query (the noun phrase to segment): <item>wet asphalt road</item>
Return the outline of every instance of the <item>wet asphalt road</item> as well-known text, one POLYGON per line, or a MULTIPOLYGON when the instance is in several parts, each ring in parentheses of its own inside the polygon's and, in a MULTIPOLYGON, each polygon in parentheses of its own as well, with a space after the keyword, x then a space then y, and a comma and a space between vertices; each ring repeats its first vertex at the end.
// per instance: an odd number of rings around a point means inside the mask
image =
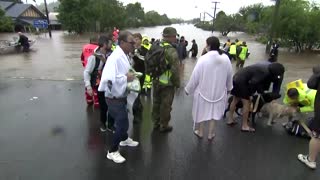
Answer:
MULTIPOLYGON (((14 180, 18 179, 29 180, 45 179, 50 180, 64 179, 87 180, 114 179, 186 179, 257 180, 283 180, 320 179, 320 170, 310 171, 296 159, 296 155, 307 151, 308 140, 290 136, 283 130, 280 122, 269 128, 263 119, 257 121, 257 132, 253 134, 240 133, 239 125, 232 128, 225 125, 225 121, 218 121, 216 131, 217 135, 213 142, 209 142, 205 139, 199 140, 192 133, 192 119, 191 115, 192 97, 188 97, 182 92, 178 92, 174 100, 171 123, 174 128, 173 132, 164 135, 152 131, 151 114, 151 100, 147 98, 142 99, 145 108, 142 123, 138 125, 132 125, 132 118, 130 114, 130 135, 141 143, 138 148, 121 148, 121 152, 127 159, 126 164, 116 164, 105 158, 105 150, 111 142, 111 134, 99 132, 99 111, 86 106, 79 57, 81 45, 87 42, 80 38, 62 38, 61 33, 54 33, 55 40, 40 38, 30 54, 12 54, 0 56, 0 127, 0 180, 14 180)), ((309 67, 318 62, 318 56, 293 56, 284 52, 281 56, 289 71, 286 75, 286 81, 301 77, 306 80, 311 72, 309 67), (302 64, 301 58, 308 60, 302 64)), ((257 44, 252 46, 253 55, 248 64, 259 60, 263 54, 263 46, 257 44)), ((182 77, 185 85, 196 61, 187 60, 182 77)))

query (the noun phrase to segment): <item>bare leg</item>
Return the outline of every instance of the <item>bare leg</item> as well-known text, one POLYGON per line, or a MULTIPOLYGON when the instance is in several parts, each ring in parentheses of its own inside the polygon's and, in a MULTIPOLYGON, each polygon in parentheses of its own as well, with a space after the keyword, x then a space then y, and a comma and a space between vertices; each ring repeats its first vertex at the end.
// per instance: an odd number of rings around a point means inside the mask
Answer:
POLYGON ((250 100, 242 99, 243 107, 243 111, 242 126, 242 130, 247 131, 255 131, 255 129, 251 128, 248 123, 249 112, 250 108, 250 100))
POLYGON ((320 152, 320 139, 314 138, 312 138, 309 143, 309 161, 314 162, 316 161, 317 157, 317 156, 320 152))
POLYGON ((196 129, 194 130, 194 134, 200 138, 204 137, 203 136, 204 124, 206 122, 201 122, 197 124, 199 125, 198 129, 196 129))
POLYGON ((234 123, 234 119, 233 118, 236 107, 236 105, 240 100, 240 98, 233 96, 233 100, 230 106, 229 116, 228 117, 227 124, 232 124, 234 123))
POLYGON ((213 139, 215 136, 214 130, 215 124, 215 120, 210 120, 209 123, 208 140, 209 140, 213 139))

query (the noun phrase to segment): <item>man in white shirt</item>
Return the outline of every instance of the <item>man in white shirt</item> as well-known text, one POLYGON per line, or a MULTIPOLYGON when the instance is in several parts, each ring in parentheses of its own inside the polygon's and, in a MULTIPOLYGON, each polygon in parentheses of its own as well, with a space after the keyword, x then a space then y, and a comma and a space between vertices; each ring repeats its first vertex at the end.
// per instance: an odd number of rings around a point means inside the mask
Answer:
POLYGON ((127 109, 127 83, 133 81, 134 77, 134 74, 129 72, 131 66, 129 60, 128 54, 134 50, 134 39, 131 33, 127 31, 124 31, 119 34, 118 40, 119 44, 113 52, 109 57, 107 62, 105 65, 100 84, 98 90, 105 92, 106 101, 109 109, 108 110, 109 114, 113 117, 115 121, 115 125, 116 129, 112 141, 112 145, 107 154, 107 158, 114 161, 116 163, 122 163, 126 160, 119 152, 119 146, 137 146, 139 143, 129 138, 127 133, 129 126, 128 114, 127 109))

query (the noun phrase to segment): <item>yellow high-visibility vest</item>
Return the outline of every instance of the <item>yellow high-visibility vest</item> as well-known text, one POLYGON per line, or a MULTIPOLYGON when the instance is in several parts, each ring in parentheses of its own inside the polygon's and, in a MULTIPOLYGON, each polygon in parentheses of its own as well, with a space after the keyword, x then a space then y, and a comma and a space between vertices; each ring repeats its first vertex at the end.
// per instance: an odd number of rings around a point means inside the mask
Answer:
POLYGON ((236 55, 236 45, 234 44, 230 46, 229 53, 231 55, 236 55))
POLYGON ((241 52, 239 56, 239 57, 243 62, 246 58, 246 56, 248 51, 248 47, 242 46, 242 48, 241 52))
MULTIPOLYGON (((159 82, 164 85, 168 85, 172 75, 172 72, 170 70, 166 70, 159 78, 159 82)), ((171 46, 171 44, 164 42, 159 45, 163 47, 171 46)), ((167 60, 166 58, 166 61, 168 64, 167 60)))

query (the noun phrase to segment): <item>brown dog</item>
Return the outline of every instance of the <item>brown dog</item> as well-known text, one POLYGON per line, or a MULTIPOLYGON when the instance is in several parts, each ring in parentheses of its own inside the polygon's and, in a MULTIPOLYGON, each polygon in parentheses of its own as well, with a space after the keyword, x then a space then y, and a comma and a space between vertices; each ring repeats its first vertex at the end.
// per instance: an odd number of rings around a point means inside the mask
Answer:
POLYGON ((277 103, 276 101, 272 101, 269 103, 267 103, 262 107, 260 112, 264 114, 268 114, 268 122, 267 124, 268 126, 272 126, 272 124, 276 118, 279 118, 287 116, 290 119, 292 119, 293 115, 294 117, 296 112, 297 112, 295 108, 277 103))

